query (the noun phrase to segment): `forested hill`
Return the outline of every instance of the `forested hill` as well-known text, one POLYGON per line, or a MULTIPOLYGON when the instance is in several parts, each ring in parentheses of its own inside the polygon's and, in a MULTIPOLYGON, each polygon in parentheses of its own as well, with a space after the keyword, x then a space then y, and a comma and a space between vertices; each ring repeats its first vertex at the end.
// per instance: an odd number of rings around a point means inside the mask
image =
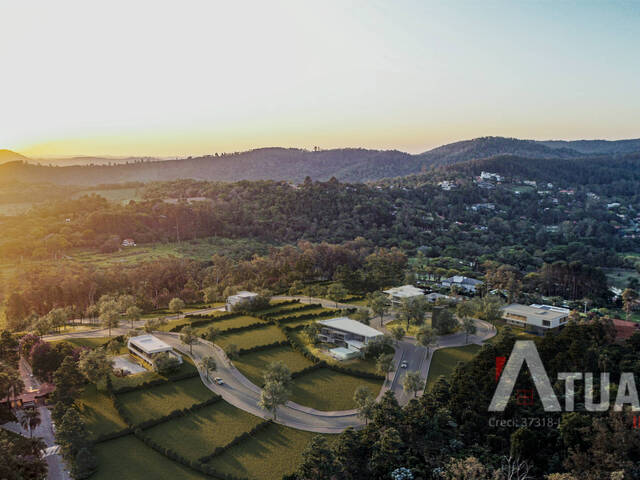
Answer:
POLYGON ((450 144, 417 155, 413 155, 395 150, 340 149, 313 151, 299 149, 265 148, 231 154, 213 155, 175 160, 145 160, 133 159, 123 164, 101 164, 97 159, 93 165, 48 166, 29 163, 25 157, 6 155, 7 160, 15 160, 0 165, 0 180, 11 182, 36 183, 47 182, 62 185, 94 185, 110 183, 164 181, 180 178, 219 181, 260 180, 283 180, 299 183, 308 176, 315 180, 323 181, 334 177, 343 182, 364 182, 422 173, 432 168, 503 155, 512 155, 525 158, 541 159, 572 160, 600 155, 616 158, 630 151, 640 152, 640 140, 560 142, 541 142, 499 137, 484 137, 450 144))

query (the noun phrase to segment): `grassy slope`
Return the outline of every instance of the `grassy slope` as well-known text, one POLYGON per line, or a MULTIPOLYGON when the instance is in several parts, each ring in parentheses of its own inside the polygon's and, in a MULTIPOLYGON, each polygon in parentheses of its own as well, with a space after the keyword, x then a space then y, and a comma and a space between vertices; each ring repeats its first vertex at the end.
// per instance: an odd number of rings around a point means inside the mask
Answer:
POLYGON ((115 409, 111 400, 106 394, 99 392, 93 384, 86 386, 82 395, 76 402, 92 438, 102 435, 119 431, 124 429, 128 426, 120 417, 118 413, 115 409))
POLYGON ((250 430, 263 420, 236 408, 221 400, 213 405, 199 410, 186 416, 166 422, 146 431, 149 436, 162 445, 170 448, 191 460, 196 460, 201 457, 212 453, 215 448, 225 445, 244 432, 250 430))
POLYGON ((185 467, 159 454, 131 435, 100 444, 95 447, 95 452, 98 460, 99 468, 97 472, 91 476, 91 480, 111 480, 118 479, 137 480, 160 479, 202 480, 210 478, 185 467))
POLYGON ((474 344, 463 346, 440 349, 434 352, 429 371, 427 382, 427 389, 431 388, 440 376, 450 377, 459 362, 466 362, 470 360, 479 352, 482 347, 474 344))
POLYGON ((169 414, 173 410, 186 408, 196 403, 204 402, 214 394, 204 387, 199 376, 191 379, 184 380, 119 395, 121 401, 127 413, 135 424, 137 423, 169 414))
POLYGON ((299 353, 295 351, 290 347, 284 346, 243 355, 232 363, 248 378, 257 385, 262 385, 262 376, 266 366, 273 362, 280 361, 284 362, 293 373, 314 364, 299 353))
POLYGON ((250 348, 256 346, 274 343, 275 342, 286 340, 286 338, 280 329, 274 325, 270 325, 265 327, 257 328, 241 332, 218 336, 215 342, 223 348, 230 344, 234 344, 241 348, 250 348))
POLYGON ((221 455, 211 460, 210 464, 220 472, 260 480, 271 480, 280 479, 283 475, 292 473, 300 463, 302 452, 315 433, 296 430, 278 425, 271 425, 265 430, 259 432, 251 439, 231 448, 221 455))

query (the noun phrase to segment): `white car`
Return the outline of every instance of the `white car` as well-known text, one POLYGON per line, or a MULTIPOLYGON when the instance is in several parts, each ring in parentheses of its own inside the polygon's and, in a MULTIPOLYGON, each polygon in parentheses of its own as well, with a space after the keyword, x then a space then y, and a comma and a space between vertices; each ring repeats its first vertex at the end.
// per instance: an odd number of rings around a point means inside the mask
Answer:
POLYGON ((214 380, 218 385, 223 385, 224 383, 223 379, 219 377, 215 377, 214 380))
POLYGON ((407 368, 408 368, 408 363, 406 361, 402 361, 400 367, 404 369, 407 368))

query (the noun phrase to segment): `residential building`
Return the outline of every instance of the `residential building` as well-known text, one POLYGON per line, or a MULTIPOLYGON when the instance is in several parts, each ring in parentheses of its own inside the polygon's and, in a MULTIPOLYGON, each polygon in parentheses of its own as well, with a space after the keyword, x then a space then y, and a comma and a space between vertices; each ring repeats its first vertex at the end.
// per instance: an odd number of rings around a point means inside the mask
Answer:
POLYGON ((427 302, 434 303, 439 300, 448 301, 456 301, 458 300, 454 297, 447 295, 442 294, 435 292, 426 295, 427 302))
POLYGON ((130 354, 144 362, 155 369, 155 360, 159 354, 167 352, 167 354, 174 356, 181 364, 183 360, 181 355, 173 351, 171 346, 154 336, 149 334, 129 338, 127 346, 130 354))
POLYGON ((136 244, 134 240, 129 238, 123 240, 121 245, 123 246, 121 247, 129 247, 136 246, 136 244))
POLYGON ((478 204, 474 204, 470 207, 472 211, 484 210, 495 210, 495 204, 493 203, 476 203, 478 204))
POLYGON ((528 331, 538 334, 543 334, 547 331, 559 328, 564 326, 568 320, 570 309, 540 304, 525 305, 519 304, 512 304, 502 308, 502 318, 509 324, 523 328, 528 331))
POLYGON ((404 285, 399 287, 395 287, 384 291, 388 296, 392 306, 397 306, 401 304, 404 299, 413 298, 424 296, 424 292, 419 288, 415 287, 411 285, 404 285))
POLYGON ((493 180, 497 182, 501 182, 505 179, 500 174, 482 171, 480 177, 483 180, 493 180))
POLYGON ((438 184, 442 190, 449 191, 456 187, 455 183, 452 181, 445 180, 438 183, 438 184))
POLYGON ((345 350, 333 349, 337 352, 330 351, 335 358, 348 357, 347 353, 353 352, 354 355, 359 354, 364 347, 373 339, 384 335, 381 332, 369 326, 346 317, 339 317, 325 320, 318 320, 316 323, 321 327, 318 335, 318 339, 323 342, 336 345, 345 350))
POLYGON ((466 292, 475 293, 478 286, 483 284, 482 281, 467 277, 458 275, 444 279, 441 283, 441 286, 448 288, 454 286, 458 287, 466 292))
POLYGON ((226 301, 226 305, 225 307, 226 311, 233 311, 236 307, 238 305, 242 303, 250 303, 260 296, 256 293, 247 291, 241 291, 233 295, 228 297, 226 301))

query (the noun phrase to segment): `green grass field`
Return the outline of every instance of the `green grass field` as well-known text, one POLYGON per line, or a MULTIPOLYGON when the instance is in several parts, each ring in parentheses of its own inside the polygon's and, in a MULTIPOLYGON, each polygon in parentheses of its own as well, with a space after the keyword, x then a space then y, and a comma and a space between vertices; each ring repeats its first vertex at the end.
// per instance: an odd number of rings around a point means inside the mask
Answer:
POLYGON ((466 362, 470 360, 479 352, 482 347, 475 344, 471 344, 460 347, 453 347, 436 350, 433 354, 426 385, 427 391, 432 387, 440 376, 450 377, 459 362, 466 362))
POLYGON ((284 346, 247 354, 242 356, 233 362, 240 372, 257 385, 262 385, 262 377, 265 369, 271 362, 281 361, 285 363, 293 373, 314 364, 302 355, 294 350, 290 347, 284 346))
POLYGON ((119 431, 127 427, 126 423, 121 419, 110 398, 104 393, 98 391, 95 385, 91 384, 85 387, 83 393, 76 402, 92 439, 102 435, 119 431))
MULTIPOLYGON (((318 434, 293 429, 274 424, 259 432, 253 437, 233 447, 210 461, 210 465, 222 473, 259 480, 273 480, 280 479, 283 475, 293 473, 301 461, 303 451, 311 439, 318 434)), ((334 436, 326 436, 331 440, 334 436)))
POLYGON ((335 410, 345 410, 355 408, 353 397, 355 390, 362 385, 368 386, 374 396, 377 395, 382 385, 382 381, 366 379, 340 373, 327 369, 321 369, 302 375, 292 381, 290 400, 299 404, 320 410, 328 411, 335 410))
POLYGON ((218 336, 215 343, 224 348, 230 344, 236 344, 240 349, 269 344, 280 341, 286 340, 286 338, 280 329, 274 325, 269 325, 265 327, 261 327, 241 332, 218 336))
POLYGON ((91 476, 91 480, 109 480, 120 479, 135 480, 158 479, 203 480, 210 480, 210 477, 200 474, 173 461, 156 452, 132 435, 129 435, 118 439, 102 443, 95 446, 95 453, 97 457, 99 467, 97 472, 91 476))
POLYGON ((232 328, 241 327, 257 323, 264 322, 258 318, 249 316, 241 316, 222 320, 216 320, 202 325, 195 328, 194 330, 198 335, 205 332, 212 327, 222 331, 232 328))
POLYGON ((204 408, 185 416, 161 424, 144 432, 160 444, 173 450, 191 460, 195 460, 203 456, 211 454, 215 448, 225 445, 244 432, 250 430, 263 420, 259 418, 242 411, 223 401, 219 401, 215 404, 204 408))
POLYGON ((294 312, 296 311, 291 312, 284 310, 279 312, 279 314, 271 317, 271 318, 276 320, 282 318, 290 316, 300 316, 310 314, 324 313, 333 312, 339 311, 335 309, 329 309, 321 307, 316 308, 307 309, 299 312, 294 312))
POLYGON ((166 415, 174 410, 186 408, 206 400, 214 394, 205 387, 199 377, 170 383, 145 389, 118 395, 127 414, 135 424, 166 415))
POLYGON ((90 338, 67 338, 64 340, 57 340, 50 342, 54 345, 62 342, 66 342, 78 347, 84 347, 92 349, 97 348, 109 342, 110 338, 108 337, 92 337, 90 338))

